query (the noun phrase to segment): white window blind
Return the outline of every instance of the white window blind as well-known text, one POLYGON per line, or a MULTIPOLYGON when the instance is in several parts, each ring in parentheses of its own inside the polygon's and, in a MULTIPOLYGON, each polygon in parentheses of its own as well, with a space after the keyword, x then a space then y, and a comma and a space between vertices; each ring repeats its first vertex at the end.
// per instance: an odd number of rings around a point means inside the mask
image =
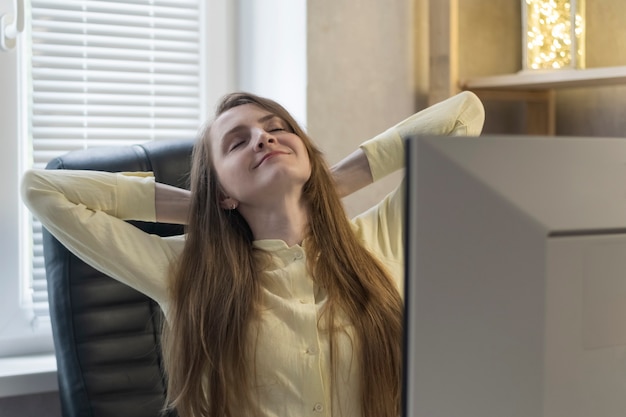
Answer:
MULTIPOLYGON (((127 145, 162 139, 178 139, 194 137, 201 122, 201 70, 200 13, 198 0, 126 0, 122 1, 50 0, 31 0, 30 77, 30 135, 32 146, 32 165, 42 169, 50 159, 72 150, 98 146, 127 145)), ((46 284, 40 224, 33 218, 32 295, 36 321, 49 321, 46 284)))

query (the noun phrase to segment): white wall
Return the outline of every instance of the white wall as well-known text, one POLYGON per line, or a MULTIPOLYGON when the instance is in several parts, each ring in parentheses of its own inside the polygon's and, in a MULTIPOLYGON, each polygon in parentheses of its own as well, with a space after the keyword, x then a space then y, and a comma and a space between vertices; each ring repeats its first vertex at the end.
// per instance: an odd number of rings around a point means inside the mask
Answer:
POLYGON ((300 124, 306 126, 307 105, 306 100, 307 72, 306 39, 307 31, 306 0, 238 0, 238 48, 238 81, 239 89, 270 98, 285 106, 300 124))
POLYGON ((203 66, 207 71, 207 76, 200 87, 206 107, 201 110, 207 119, 212 116, 215 104, 224 95, 236 89, 237 81, 237 26, 235 22, 237 15, 237 7, 236 2, 229 0, 212 0, 208 1, 200 1, 201 12, 205 14, 205 24, 201 26, 201 35, 204 42, 205 56, 205 62, 203 66))
MULTIPOLYGON (((17 145, 13 139, 17 137, 18 121, 17 100, 18 95, 17 86, 17 55, 15 51, 8 52, 0 51, 0 125, 2 129, 0 135, 0 193, 3 201, 0 207, 0 280, 5 282, 18 276, 18 263, 14 261, 19 258, 17 239, 18 225, 16 221, 18 214, 17 185, 17 176, 19 171, 17 145)), ((11 0, 0 0, 0 15, 11 12, 13 8, 11 0)), ((0 307, 0 340, 5 323, 6 317, 4 313, 5 302, 1 302, 0 307)), ((17 287, 10 290, 17 291, 17 287)))
MULTIPOLYGON (((18 220, 20 204, 18 197, 18 177, 20 169, 20 157, 17 145, 18 127, 18 85, 17 81, 18 65, 18 56, 16 51, 6 52, 0 50, 0 125, 2 129, 0 135, 0 193, 2 200, 0 207, 0 282, 2 286, 0 305, 0 354, 27 354, 30 348, 22 344, 20 339, 28 328, 28 319, 19 307, 20 287, 18 277, 20 273, 19 266, 20 255, 18 233, 20 225, 18 220), (5 337, 14 338, 9 342, 5 337)), ((0 415, 4 417, 32 417, 46 414, 51 417, 61 416, 58 394, 54 392, 46 394, 4 398, 5 390, 0 390, 0 415)), ((0 16, 6 13, 13 13, 13 0, 0 0, 0 16)), ((51 348, 51 339, 43 344, 51 348)))
MULTIPOLYGON (((17 138, 24 138, 20 131, 22 121, 18 106, 26 106, 25 100, 19 100, 22 93, 17 82, 20 65, 19 42, 18 47, 10 51, 0 51, 0 125, 2 129, 0 135, 0 193, 2 200, 0 207, 0 287, 3 298, 0 304, 0 356, 5 355, 27 354, 52 351, 52 340, 49 331, 39 332, 31 328, 32 311, 27 308, 30 301, 25 289, 27 283, 18 279, 25 274, 21 270, 20 257, 29 255, 22 252, 19 234, 20 228, 28 226, 26 214, 19 199, 19 180, 25 158, 20 152, 17 138)), ((0 0, 0 14, 15 14, 12 0, 0 0)))

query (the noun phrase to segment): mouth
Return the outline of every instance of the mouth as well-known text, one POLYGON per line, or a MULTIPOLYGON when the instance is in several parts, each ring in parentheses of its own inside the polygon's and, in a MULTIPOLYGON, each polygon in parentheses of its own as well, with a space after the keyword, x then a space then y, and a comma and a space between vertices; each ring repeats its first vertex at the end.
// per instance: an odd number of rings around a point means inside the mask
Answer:
POLYGON ((286 152, 276 151, 271 151, 273 152, 269 152, 264 155, 259 162, 254 168, 256 168, 260 166, 263 162, 275 156, 280 155, 284 155, 288 154, 286 152))

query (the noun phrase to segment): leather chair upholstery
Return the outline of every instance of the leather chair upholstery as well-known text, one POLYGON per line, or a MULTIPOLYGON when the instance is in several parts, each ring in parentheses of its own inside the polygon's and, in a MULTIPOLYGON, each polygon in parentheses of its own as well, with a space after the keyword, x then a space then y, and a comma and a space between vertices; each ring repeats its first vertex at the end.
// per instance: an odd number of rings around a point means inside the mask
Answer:
MULTIPOLYGON (((43 242, 51 318, 58 370, 59 389, 63 415, 67 417, 159 417, 165 399, 166 387, 163 373, 161 352, 159 347, 162 313, 156 303, 144 295, 90 267, 73 255, 44 229, 43 242)), ((157 181, 180 187, 187 186, 193 140, 155 141, 143 145, 97 148, 71 152, 50 162, 46 169, 71 169, 111 171, 153 171, 157 181)), ((133 224, 149 233, 165 236, 180 234, 184 231, 180 225, 134 222, 133 224)))

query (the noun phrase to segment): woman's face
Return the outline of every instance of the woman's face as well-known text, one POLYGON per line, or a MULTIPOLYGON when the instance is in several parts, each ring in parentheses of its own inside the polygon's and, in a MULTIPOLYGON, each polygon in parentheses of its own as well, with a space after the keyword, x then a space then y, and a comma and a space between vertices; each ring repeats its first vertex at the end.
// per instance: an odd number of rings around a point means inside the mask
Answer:
POLYGON ((230 109, 220 115, 212 124, 209 136, 211 143, 214 166, 226 197, 233 199, 238 203, 252 205, 267 203, 275 203, 277 199, 285 198, 290 195, 300 196, 304 185, 311 175, 311 168, 308 153, 301 138, 294 133, 285 120, 253 104, 245 104, 230 109))

